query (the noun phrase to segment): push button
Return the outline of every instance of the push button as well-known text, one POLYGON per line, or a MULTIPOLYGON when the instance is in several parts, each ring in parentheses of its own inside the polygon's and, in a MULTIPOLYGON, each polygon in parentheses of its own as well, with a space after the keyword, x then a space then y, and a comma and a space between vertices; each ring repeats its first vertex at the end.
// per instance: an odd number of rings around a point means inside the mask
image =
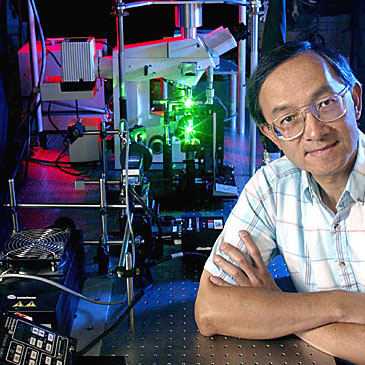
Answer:
POLYGON ((52 345, 49 343, 47 343, 45 349, 47 352, 52 352, 52 345))

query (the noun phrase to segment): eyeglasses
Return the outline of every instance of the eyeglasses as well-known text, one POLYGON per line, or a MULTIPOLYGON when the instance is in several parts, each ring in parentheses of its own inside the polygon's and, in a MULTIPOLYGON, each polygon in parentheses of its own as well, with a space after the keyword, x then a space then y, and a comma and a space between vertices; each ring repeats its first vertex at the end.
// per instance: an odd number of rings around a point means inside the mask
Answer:
POLYGON ((273 131, 279 139, 287 141, 292 140, 300 136, 304 131, 306 117, 306 113, 309 112, 318 120, 325 123, 334 121, 342 117, 346 112, 346 104, 344 98, 344 96, 349 89, 347 85, 341 92, 328 95, 319 99, 312 103, 299 109, 294 109, 287 112, 284 115, 280 116, 274 120, 272 126, 267 125, 268 129, 273 131))

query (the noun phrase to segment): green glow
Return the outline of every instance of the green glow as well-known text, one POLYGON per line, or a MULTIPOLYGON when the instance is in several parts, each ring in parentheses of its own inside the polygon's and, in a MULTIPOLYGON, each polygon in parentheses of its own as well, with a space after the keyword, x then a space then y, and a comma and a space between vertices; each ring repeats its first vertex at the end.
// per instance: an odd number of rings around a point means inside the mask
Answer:
POLYGON ((195 145, 200 143, 200 140, 196 138, 196 131, 194 130, 194 126, 193 121, 194 120, 190 119, 186 121, 186 123, 184 127, 184 140, 183 142, 184 144, 195 145))
POLYGON ((192 99, 190 98, 186 99, 186 100, 184 104, 186 108, 190 109, 193 105, 194 103, 192 99))
POLYGON ((146 141, 146 132, 145 128, 138 128, 136 129, 131 131, 130 133, 130 137, 132 141, 141 143, 145 143, 146 141))

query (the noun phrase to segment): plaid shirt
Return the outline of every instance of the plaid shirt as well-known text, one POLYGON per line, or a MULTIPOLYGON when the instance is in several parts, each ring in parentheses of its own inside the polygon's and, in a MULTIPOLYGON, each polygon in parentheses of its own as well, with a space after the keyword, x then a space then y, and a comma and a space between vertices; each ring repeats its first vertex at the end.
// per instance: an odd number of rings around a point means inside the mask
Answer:
POLYGON ((222 271, 212 260, 213 254, 218 252, 224 256, 219 249, 219 244, 223 239, 247 253, 238 237, 238 231, 243 229, 248 231, 260 250, 264 260, 268 263, 276 254, 282 254, 296 289, 301 292, 339 289, 365 292, 365 135, 360 132, 356 161, 345 189, 337 205, 337 215, 322 203, 318 187, 311 175, 293 165, 285 156, 258 170, 246 185, 229 217, 221 234, 214 245, 211 255, 205 265, 206 270, 230 283, 235 283, 234 279, 222 271))

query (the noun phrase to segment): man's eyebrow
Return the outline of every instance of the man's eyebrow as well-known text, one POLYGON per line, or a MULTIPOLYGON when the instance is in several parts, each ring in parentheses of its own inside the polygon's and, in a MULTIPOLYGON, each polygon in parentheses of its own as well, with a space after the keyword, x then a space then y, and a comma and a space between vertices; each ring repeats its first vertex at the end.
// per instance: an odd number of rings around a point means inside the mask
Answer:
POLYGON ((320 97, 324 94, 330 93, 334 93, 337 91, 334 91, 332 87, 329 85, 323 85, 317 89, 312 95, 312 101, 314 101, 320 97))
MULTIPOLYGON (((323 95, 327 93, 333 93, 334 91, 330 85, 322 85, 312 94, 311 98, 311 102, 315 101, 317 99, 323 95)), ((289 110, 298 109, 293 107, 286 104, 285 104, 274 107, 272 110, 270 114, 274 115, 287 110, 291 109, 289 110)), ((298 107, 300 108, 304 106, 306 106, 305 105, 298 107)))

